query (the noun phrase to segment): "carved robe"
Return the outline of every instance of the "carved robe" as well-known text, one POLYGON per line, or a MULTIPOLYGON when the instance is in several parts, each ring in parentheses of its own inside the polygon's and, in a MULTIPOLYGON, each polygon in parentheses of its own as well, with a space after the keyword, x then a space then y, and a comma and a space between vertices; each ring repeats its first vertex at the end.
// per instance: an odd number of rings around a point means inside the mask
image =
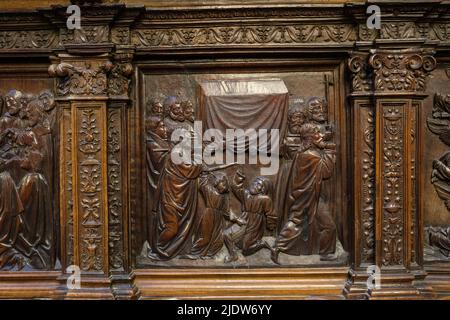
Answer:
POLYGON ((205 209, 201 216, 198 231, 194 237, 193 246, 191 250, 191 254, 197 256, 213 256, 219 252, 223 246, 224 242, 223 236, 224 224, 224 217, 229 215, 228 212, 228 208, 229 208, 227 195, 221 194, 209 183, 207 178, 201 179, 200 187, 205 203, 205 209))
POLYGON ((243 183, 238 184, 232 184, 232 191, 242 204, 242 212, 241 219, 246 222, 242 238, 238 241, 237 245, 242 248, 242 252, 245 256, 253 254, 265 246, 262 240, 266 226, 266 215, 271 213, 273 208, 272 200, 269 196, 260 194, 252 195, 249 190, 248 190, 243 187, 243 183))
POLYGON ((26 145, 22 152, 22 160, 20 166, 29 172, 21 179, 19 186, 19 196, 24 208, 20 239, 21 240, 18 244, 19 250, 25 254, 30 260, 33 267, 40 269, 50 269, 54 267, 56 256, 55 237, 57 224, 52 207, 51 193, 46 178, 41 174, 42 166, 47 155, 44 154, 49 146, 42 144, 41 137, 36 135, 32 130, 25 130, 16 138, 21 144, 26 145))
MULTIPOLYGON (((160 191, 158 188, 160 178, 164 169, 169 151, 169 143, 152 132, 150 132, 147 141, 147 152, 146 156, 147 166, 147 177, 149 188, 149 197, 153 200, 149 207, 148 230, 154 230, 156 218, 155 217, 156 207, 158 203, 158 195, 160 191)), ((149 241, 151 246, 155 245, 152 242, 154 238, 150 234, 149 241)))
POLYGON ((433 228, 429 233, 429 242, 431 246, 437 247, 442 254, 447 257, 450 257, 450 227, 446 228, 439 228, 435 229, 433 228))
POLYGON ((167 156, 169 152, 169 143, 152 132, 150 132, 147 141, 147 177, 150 185, 153 191, 157 190, 159 180, 164 167, 167 156))
POLYGON ((149 255, 150 258, 164 260, 171 259, 183 252, 187 244, 189 244, 191 239, 197 205, 197 179, 202 171, 202 165, 192 165, 184 164, 178 165, 169 160, 162 174, 158 188, 160 192, 157 198, 157 208, 155 213, 157 221, 152 231, 152 251, 149 255))
POLYGON ((335 252, 336 238, 336 227, 332 218, 327 210, 323 211, 318 210, 320 198, 321 187, 323 180, 330 178, 332 174, 335 161, 335 151, 326 149, 320 150, 314 148, 306 151, 297 153, 293 161, 288 188, 288 196, 286 202, 286 210, 289 214, 289 218, 282 229, 274 246, 282 252, 294 255, 326 254, 335 252))
POLYGON ((23 211, 23 207, 16 189, 14 182, 8 172, 2 172, 0 175, 0 269, 1 269, 8 265, 14 268, 14 257, 18 256, 18 252, 13 247, 16 241, 21 222, 21 214, 23 211))

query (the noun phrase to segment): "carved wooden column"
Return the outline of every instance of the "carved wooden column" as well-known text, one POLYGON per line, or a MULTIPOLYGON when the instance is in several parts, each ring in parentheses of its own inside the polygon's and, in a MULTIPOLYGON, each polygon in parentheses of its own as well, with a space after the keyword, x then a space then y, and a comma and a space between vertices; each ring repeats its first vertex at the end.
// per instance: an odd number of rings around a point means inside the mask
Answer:
POLYGON ((49 69, 50 75, 57 77, 56 93, 60 111, 60 133, 61 137, 60 158, 61 185, 62 257, 63 270, 72 265, 77 266, 82 270, 81 290, 69 290, 66 285, 67 273, 61 279, 61 294, 68 298, 133 298, 135 294, 129 274, 128 240, 127 169, 127 141, 126 137, 127 109, 130 104, 131 77, 133 72, 132 60, 134 49, 125 43, 116 45, 111 44, 108 40, 117 36, 106 23, 110 22, 121 7, 98 7, 81 8, 85 15, 85 24, 80 30, 68 31, 61 27, 63 38, 63 49, 55 56, 49 69))
POLYGON ((130 250, 128 238, 129 232, 128 188, 127 161, 128 157, 127 128, 127 108, 131 105, 130 94, 133 69, 132 61, 134 50, 130 47, 124 46, 115 50, 112 57, 113 65, 109 73, 108 94, 109 100, 107 114, 107 145, 108 209, 109 233, 108 237, 109 249, 109 262, 113 293, 116 298, 127 299, 135 297, 137 293, 132 284, 132 280, 129 275, 130 259, 129 254, 130 250))
POLYGON ((354 172, 353 185, 353 201, 352 205, 354 214, 353 247, 351 251, 352 259, 352 267, 349 280, 344 291, 349 298, 365 298, 369 296, 367 290, 367 281, 368 277, 367 268, 375 263, 375 110, 373 98, 373 73, 369 63, 369 52, 353 52, 349 61, 348 66, 351 76, 351 93, 349 97, 352 115, 353 131, 352 155, 354 172))
POLYGON ((370 63, 374 70, 374 93, 376 104, 376 182, 377 180, 375 214, 376 264, 382 270, 381 288, 373 290, 372 297, 389 296, 390 286, 396 286, 397 294, 409 296, 418 294, 418 289, 413 286, 413 281, 423 276, 422 267, 422 220, 417 204, 417 178, 416 174, 417 144, 417 122, 418 112, 426 95, 424 93, 428 75, 436 66, 436 62, 431 53, 419 49, 397 50, 372 50, 370 63))
POLYGON ((353 74, 351 99, 352 103, 354 130, 353 135, 354 175, 354 201, 355 223, 353 268, 350 281, 346 289, 346 294, 350 297, 370 296, 374 298, 379 297, 387 297, 394 293, 403 296, 414 296, 419 294, 419 289, 413 285, 414 281, 424 276, 422 265, 422 220, 417 205, 417 177, 415 160, 417 156, 417 120, 418 112, 426 95, 424 93, 428 74, 435 68, 436 62, 431 53, 418 49, 397 50, 389 49, 378 49, 366 54, 358 53, 354 54, 349 63, 350 70, 353 74), (375 265, 381 269, 381 287, 372 289, 367 284, 368 273, 367 268, 371 265, 375 265))
POLYGON ((84 297, 113 298, 109 288, 108 233, 108 175, 107 169, 108 151, 107 137, 108 73, 113 67, 108 53, 98 55, 80 56, 68 53, 60 53, 55 59, 49 69, 50 75, 59 77, 56 90, 60 107, 62 111, 62 118, 60 131, 61 137, 61 187, 62 243, 67 245, 62 249, 64 270, 72 264, 78 267, 82 270, 81 290, 67 290, 66 297, 84 297))

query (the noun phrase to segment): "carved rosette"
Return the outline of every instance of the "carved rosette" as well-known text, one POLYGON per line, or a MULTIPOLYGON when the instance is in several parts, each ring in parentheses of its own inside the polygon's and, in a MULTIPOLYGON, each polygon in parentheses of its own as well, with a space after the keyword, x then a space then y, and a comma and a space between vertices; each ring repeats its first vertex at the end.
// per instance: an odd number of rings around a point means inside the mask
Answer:
POLYGON ((375 73, 374 86, 375 91, 380 92, 399 92, 403 91, 416 92, 424 92, 426 88, 426 81, 429 74, 436 66, 436 60, 431 54, 424 51, 410 50, 372 50, 372 55, 370 58, 370 63, 373 68, 375 73))

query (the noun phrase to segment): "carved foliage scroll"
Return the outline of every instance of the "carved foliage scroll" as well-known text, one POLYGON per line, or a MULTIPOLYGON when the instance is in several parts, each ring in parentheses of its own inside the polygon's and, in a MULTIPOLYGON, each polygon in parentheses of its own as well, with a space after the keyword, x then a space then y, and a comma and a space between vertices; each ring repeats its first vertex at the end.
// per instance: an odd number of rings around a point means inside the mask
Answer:
POLYGON ((404 173, 404 143, 403 139, 404 133, 404 106, 396 104, 385 104, 383 107, 383 116, 381 120, 383 133, 382 138, 382 148, 380 157, 382 160, 381 169, 383 177, 382 186, 383 205, 382 212, 382 260, 382 265, 401 265, 403 262, 403 256, 404 208, 403 204, 404 198, 404 186, 405 182, 404 173))
POLYGON ((124 236, 123 231, 124 217, 123 211, 124 207, 122 192, 122 160, 121 156, 122 138, 122 130, 121 121, 123 114, 120 108, 110 108, 108 111, 108 172, 108 196, 109 218, 109 260, 110 268, 114 270, 123 268, 124 264, 124 236))
POLYGON ((101 121, 99 108, 94 107, 90 108, 77 110, 78 134, 78 176, 79 192, 78 197, 79 215, 77 223, 79 224, 78 229, 80 248, 81 269, 87 271, 93 270, 100 271, 104 268, 104 247, 102 243, 104 240, 104 234, 103 229, 105 225, 105 219, 103 213, 103 199, 102 187, 103 181, 101 159, 102 146, 101 143, 102 138, 100 125, 101 121))
POLYGON ((300 25, 290 26, 286 25, 272 26, 243 26, 195 28, 161 29, 135 30, 132 34, 132 43, 138 47, 183 46, 227 45, 232 44, 237 44, 241 45, 250 44, 274 44, 272 45, 286 44, 323 42, 328 43, 338 43, 356 41, 356 34, 354 28, 350 25, 341 24, 343 25, 300 25))

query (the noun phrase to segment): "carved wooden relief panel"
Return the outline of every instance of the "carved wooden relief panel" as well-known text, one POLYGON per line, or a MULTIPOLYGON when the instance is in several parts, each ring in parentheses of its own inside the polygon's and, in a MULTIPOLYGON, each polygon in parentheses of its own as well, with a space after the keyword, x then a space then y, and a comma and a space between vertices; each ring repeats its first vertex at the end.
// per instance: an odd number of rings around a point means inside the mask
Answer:
MULTIPOLYGON (((227 266, 231 267, 293 265, 348 264, 348 254, 346 250, 348 231, 346 211, 342 208, 344 192, 340 168, 346 142, 340 138, 344 129, 342 121, 343 112, 339 90, 339 68, 325 68, 321 71, 300 71, 293 69, 285 71, 259 72, 251 69, 237 73, 211 72, 194 66, 189 73, 160 74, 149 68, 147 73, 143 71, 143 88, 140 98, 145 108, 142 112, 145 125, 145 162, 144 171, 147 177, 144 188, 148 195, 141 226, 147 226, 147 237, 136 240, 137 263, 138 267, 171 266, 227 266), (225 136, 225 129, 280 129, 282 139, 278 170, 271 175, 261 176, 261 163, 251 164, 247 162, 222 166, 202 164, 185 172, 174 166, 171 156, 172 148, 177 146, 169 138, 178 127, 194 131, 194 126, 202 125, 205 132, 210 127, 223 129, 223 146, 229 141, 225 136), (183 188, 189 188, 188 194, 177 197, 183 188)), ((219 151, 226 156, 226 146, 219 151)))

